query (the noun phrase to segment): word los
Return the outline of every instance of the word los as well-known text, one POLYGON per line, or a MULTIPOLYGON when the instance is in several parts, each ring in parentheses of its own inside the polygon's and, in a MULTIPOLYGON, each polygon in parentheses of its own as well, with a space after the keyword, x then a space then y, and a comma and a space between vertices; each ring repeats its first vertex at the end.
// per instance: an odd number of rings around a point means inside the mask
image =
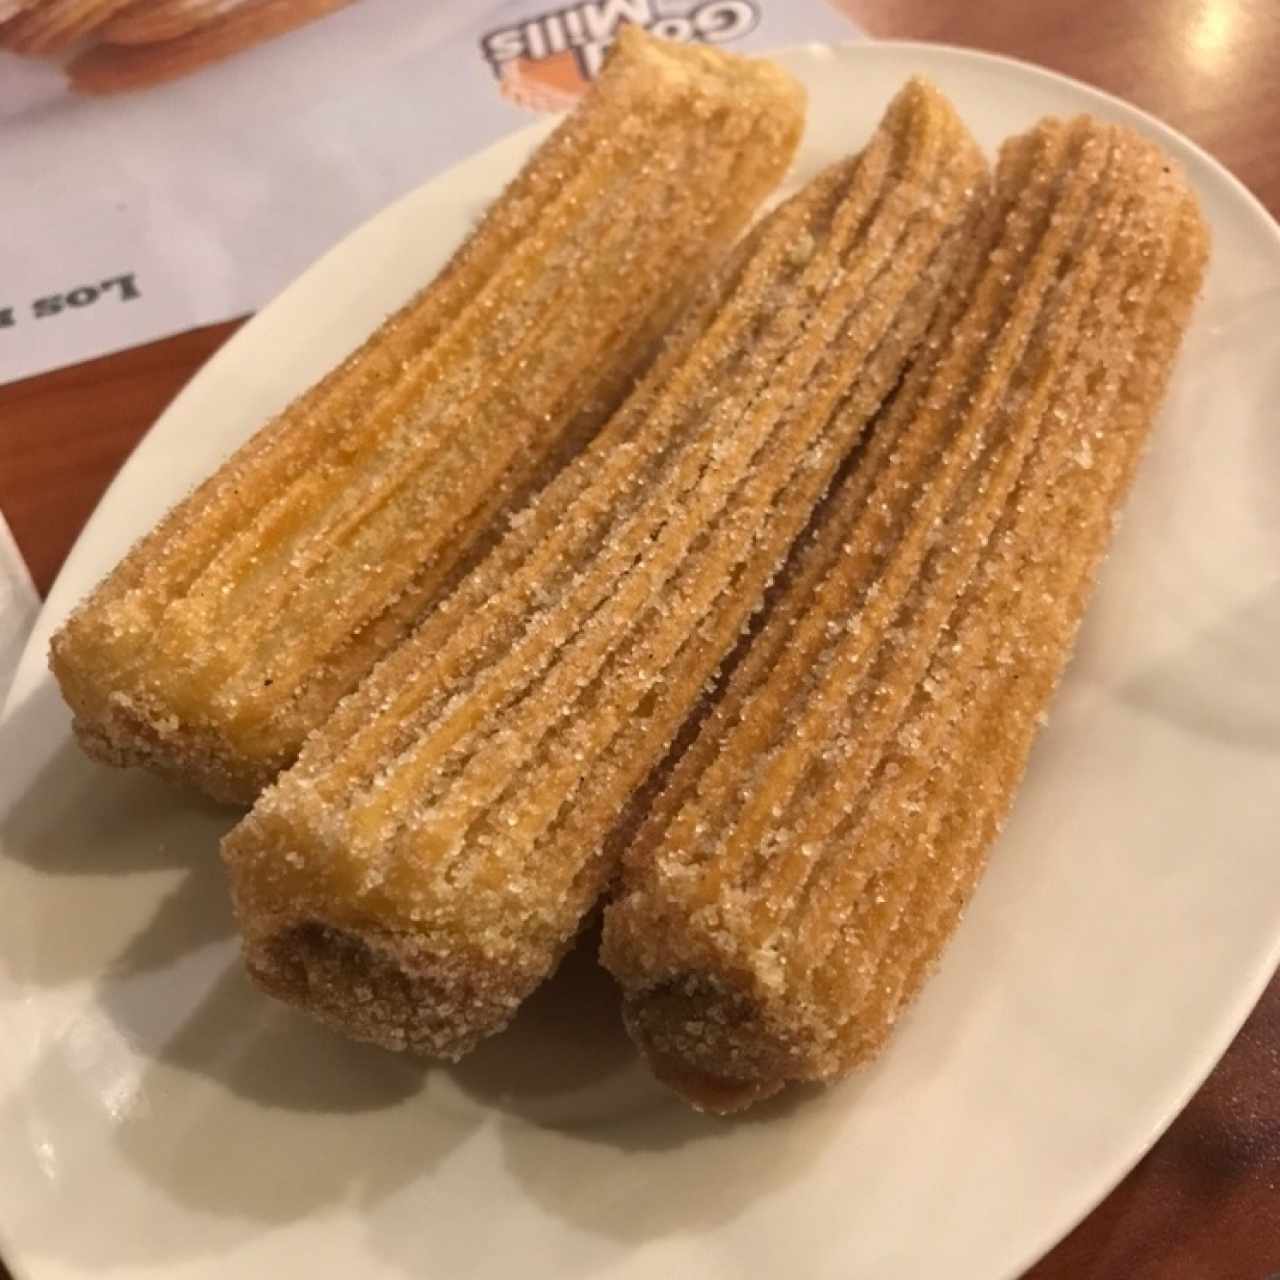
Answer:
MULTIPOLYGON (((36 321, 92 305, 104 297, 111 296, 122 302, 133 300, 141 296, 133 273, 128 273, 94 284, 84 284, 65 291, 38 298, 29 304, 31 315, 36 321)), ((0 306, 0 328, 13 327, 18 323, 19 317, 14 306, 0 306)))
POLYGON ((760 19, 756 0, 705 0, 680 4, 667 0, 586 0, 486 34, 480 42, 484 55, 499 77, 505 65, 519 58, 534 62, 571 52, 584 80, 594 79, 600 68, 606 51, 622 23, 634 23, 663 38, 680 42, 728 43, 749 33, 760 19))

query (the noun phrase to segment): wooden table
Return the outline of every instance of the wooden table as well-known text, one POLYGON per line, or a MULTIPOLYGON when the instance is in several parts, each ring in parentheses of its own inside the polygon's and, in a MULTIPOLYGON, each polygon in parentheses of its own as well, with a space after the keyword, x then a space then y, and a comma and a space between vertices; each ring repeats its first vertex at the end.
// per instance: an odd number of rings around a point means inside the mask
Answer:
MULTIPOLYGON (((1155 113, 1211 151, 1248 184, 1274 214, 1280 214, 1280 4, 1277 0, 1112 0, 1097 6, 1074 0, 841 0, 874 36, 919 38, 971 46, 1027 58, 1101 86, 1155 113)), ((1204 1087, 1134 1171, 1075 1231, 1029 1273, 1028 1280, 1261 1280, 1280 1269, 1280 984, 1277 979, 1204 1087)), ((46 591, 82 525, 127 453, 180 387, 238 326, 232 321, 0 389, 0 502, 42 592, 46 591)))

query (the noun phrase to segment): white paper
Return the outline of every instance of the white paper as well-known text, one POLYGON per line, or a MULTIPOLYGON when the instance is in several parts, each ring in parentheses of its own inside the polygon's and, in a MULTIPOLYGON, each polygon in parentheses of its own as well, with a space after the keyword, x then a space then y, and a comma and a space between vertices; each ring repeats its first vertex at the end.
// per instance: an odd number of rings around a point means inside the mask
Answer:
MULTIPOLYGON (((259 307, 335 240, 402 193, 533 117, 500 91, 499 70, 484 54, 543 54, 572 28, 584 36, 632 19, 672 36, 689 35, 744 51, 853 37, 858 32, 831 0, 520 0, 502 4, 462 0, 364 0, 180 81, 110 98, 82 98, 67 92, 61 68, 0 53, 0 181, 6 224, 0 287, 0 383, 244 313, 259 307)), ((592 43, 566 57, 589 68, 600 49, 592 43)), ((532 59, 535 77, 551 79, 544 59, 532 59)))
POLYGON ((30 576, 5 520, 0 515, 0 706, 3 703, 39 608, 39 600, 30 576))

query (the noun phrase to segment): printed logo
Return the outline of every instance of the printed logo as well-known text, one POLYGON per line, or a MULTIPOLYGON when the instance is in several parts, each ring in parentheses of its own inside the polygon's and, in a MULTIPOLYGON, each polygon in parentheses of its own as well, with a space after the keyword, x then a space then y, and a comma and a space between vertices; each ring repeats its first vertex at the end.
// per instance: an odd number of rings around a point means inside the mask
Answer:
POLYGON ((480 46, 507 99, 532 110, 564 110, 571 106, 599 71, 606 51, 623 23, 636 24, 661 37, 675 41, 726 44, 747 35, 759 22, 759 0, 584 0, 485 34, 480 46))

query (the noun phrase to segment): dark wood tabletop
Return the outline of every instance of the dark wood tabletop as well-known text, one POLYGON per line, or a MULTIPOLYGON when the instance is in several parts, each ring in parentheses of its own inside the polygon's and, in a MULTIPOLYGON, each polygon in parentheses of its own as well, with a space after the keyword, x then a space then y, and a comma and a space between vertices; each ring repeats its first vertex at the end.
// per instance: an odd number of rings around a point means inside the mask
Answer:
MULTIPOLYGON (((1275 216, 1280 213, 1280 0, 980 0, 840 0, 873 36, 927 39, 990 50, 1032 60, 1107 89, 1160 116, 1218 157, 1250 187, 1275 216)), ((1028 1273, 1028 1280, 1263 1280, 1280 1270, 1280 984, 1274 980, 1229 1051, 1177 1120, 1124 1181, 1079 1227, 1028 1273)), ((84 522, 126 455, 183 384, 238 326, 232 321, 0 388, 0 503, 41 592, 46 592, 84 522)))

